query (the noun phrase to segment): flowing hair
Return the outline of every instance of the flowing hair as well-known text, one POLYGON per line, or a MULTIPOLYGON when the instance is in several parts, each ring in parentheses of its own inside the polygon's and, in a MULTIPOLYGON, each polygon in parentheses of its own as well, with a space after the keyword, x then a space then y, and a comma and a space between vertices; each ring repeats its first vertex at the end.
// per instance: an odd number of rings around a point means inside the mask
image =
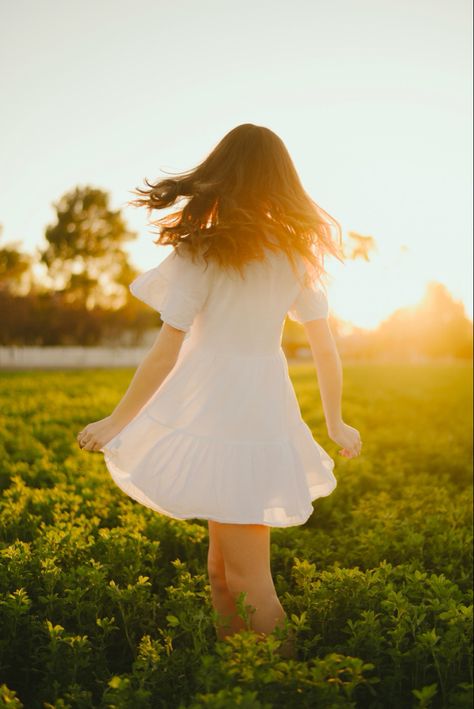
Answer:
POLYGON ((174 205, 182 197, 189 199, 180 209, 150 223, 159 228, 158 238, 153 242, 158 245, 172 245, 178 251, 185 249, 193 260, 199 254, 207 264, 212 259, 224 267, 237 269, 241 275, 245 264, 254 260, 263 260, 265 256, 264 247, 285 252, 295 270, 295 252, 301 253, 316 279, 326 273, 324 266, 324 255, 329 252, 342 261, 341 234, 340 224, 311 199, 304 189, 285 144, 274 132, 265 127, 244 123, 229 131, 204 160, 195 169, 179 173, 167 173, 175 176, 152 183, 145 178, 148 189, 131 190, 140 197, 129 202, 133 206, 146 206, 148 213, 174 205), (335 228, 338 236, 337 244, 331 234, 331 228, 335 228))

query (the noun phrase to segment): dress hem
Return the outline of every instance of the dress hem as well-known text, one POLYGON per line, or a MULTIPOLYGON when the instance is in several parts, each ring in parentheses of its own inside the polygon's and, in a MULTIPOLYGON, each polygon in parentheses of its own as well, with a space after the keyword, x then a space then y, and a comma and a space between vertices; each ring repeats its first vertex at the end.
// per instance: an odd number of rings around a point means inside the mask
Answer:
MULTIPOLYGON (((131 491, 129 486, 122 479, 121 481, 115 470, 115 465, 113 461, 113 456, 109 455, 105 446, 101 450, 104 456, 104 461, 112 479, 119 489, 132 499, 142 505, 172 519, 180 521, 199 519, 207 520, 230 524, 256 524, 265 526, 283 528, 302 525, 308 521, 314 511, 313 505, 307 512, 306 516, 296 521, 282 523, 260 520, 233 520, 225 519, 205 514, 194 514, 188 513, 184 515, 179 515, 166 510, 150 499, 143 492, 143 498, 138 494, 131 491)), ((311 501, 324 497, 329 496, 336 486, 337 482, 331 486, 327 492, 320 493, 311 498, 311 501)))

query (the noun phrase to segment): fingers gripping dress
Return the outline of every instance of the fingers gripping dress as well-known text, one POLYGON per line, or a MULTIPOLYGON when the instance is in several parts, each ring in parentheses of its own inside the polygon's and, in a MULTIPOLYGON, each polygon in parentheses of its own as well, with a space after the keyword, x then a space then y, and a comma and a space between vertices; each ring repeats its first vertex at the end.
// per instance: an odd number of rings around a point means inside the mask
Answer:
MULTIPOLYGON (((186 332, 176 363, 159 387, 132 420, 101 449, 109 472, 120 489, 140 503, 174 519, 200 518, 232 523, 248 523, 284 527, 303 524, 313 512, 312 500, 331 494, 337 483, 333 472, 334 461, 315 439, 302 417, 281 344, 285 316, 300 323, 328 316, 328 301, 322 288, 313 281, 305 285, 297 278, 285 254, 269 251, 266 261, 247 263, 243 281, 237 273, 222 269, 213 262, 196 261, 173 250, 159 265, 139 275, 129 286, 132 294, 159 312, 163 321, 186 332)), ((306 267, 301 259, 301 275, 306 267)))

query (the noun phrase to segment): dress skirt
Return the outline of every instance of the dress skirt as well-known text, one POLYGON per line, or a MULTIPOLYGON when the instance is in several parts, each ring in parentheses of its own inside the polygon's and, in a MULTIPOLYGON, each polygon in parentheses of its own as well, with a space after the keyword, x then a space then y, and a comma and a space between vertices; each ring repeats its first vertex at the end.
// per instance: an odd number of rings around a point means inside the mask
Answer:
POLYGON ((338 484, 333 473, 334 461, 315 439, 302 417, 283 350, 260 355, 229 354, 190 345, 189 340, 184 340, 177 362, 151 398, 132 420, 101 449, 110 475, 121 490, 144 506, 175 519, 198 518, 230 523, 255 524, 283 527, 304 524, 313 512, 312 501, 330 494, 338 484))

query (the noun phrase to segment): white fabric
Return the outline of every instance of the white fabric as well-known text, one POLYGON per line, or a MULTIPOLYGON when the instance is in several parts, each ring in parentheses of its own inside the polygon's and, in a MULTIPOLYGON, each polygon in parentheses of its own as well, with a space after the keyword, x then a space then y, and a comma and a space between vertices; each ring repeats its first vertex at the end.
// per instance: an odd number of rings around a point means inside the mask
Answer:
MULTIPOLYGON (((108 469, 116 484, 133 499, 150 508, 175 519, 201 518, 231 523, 262 524, 279 527, 303 524, 313 512, 312 500, 331 494, 337 484, 333 471, 334 461, 313 437, 301 414, 281 343, 285 317, 301 322, 328 317, 327 297, 319 284, 301 285, 285 255, 268 250, 266 261, 247 263, 243 282, 237 273, 223 269, 213 262, 208 264, 179 255, 173 250, 159 265, 138 276, 130 285, 131 293, 161 313, 162 321, 184 330, 186 335, 175 366, 134 419, 101 449, 108 469)), ((303 261, 298 256, 299 274, 306 270, 303 261)))
POLYGON ((320 285, 312 282, 310 286, 306 286, 301 288, 298 295, 288 312, 288 316, 296 322, 303 323, 314 319, 327 318, 329 309, 327 297, 320 285))

